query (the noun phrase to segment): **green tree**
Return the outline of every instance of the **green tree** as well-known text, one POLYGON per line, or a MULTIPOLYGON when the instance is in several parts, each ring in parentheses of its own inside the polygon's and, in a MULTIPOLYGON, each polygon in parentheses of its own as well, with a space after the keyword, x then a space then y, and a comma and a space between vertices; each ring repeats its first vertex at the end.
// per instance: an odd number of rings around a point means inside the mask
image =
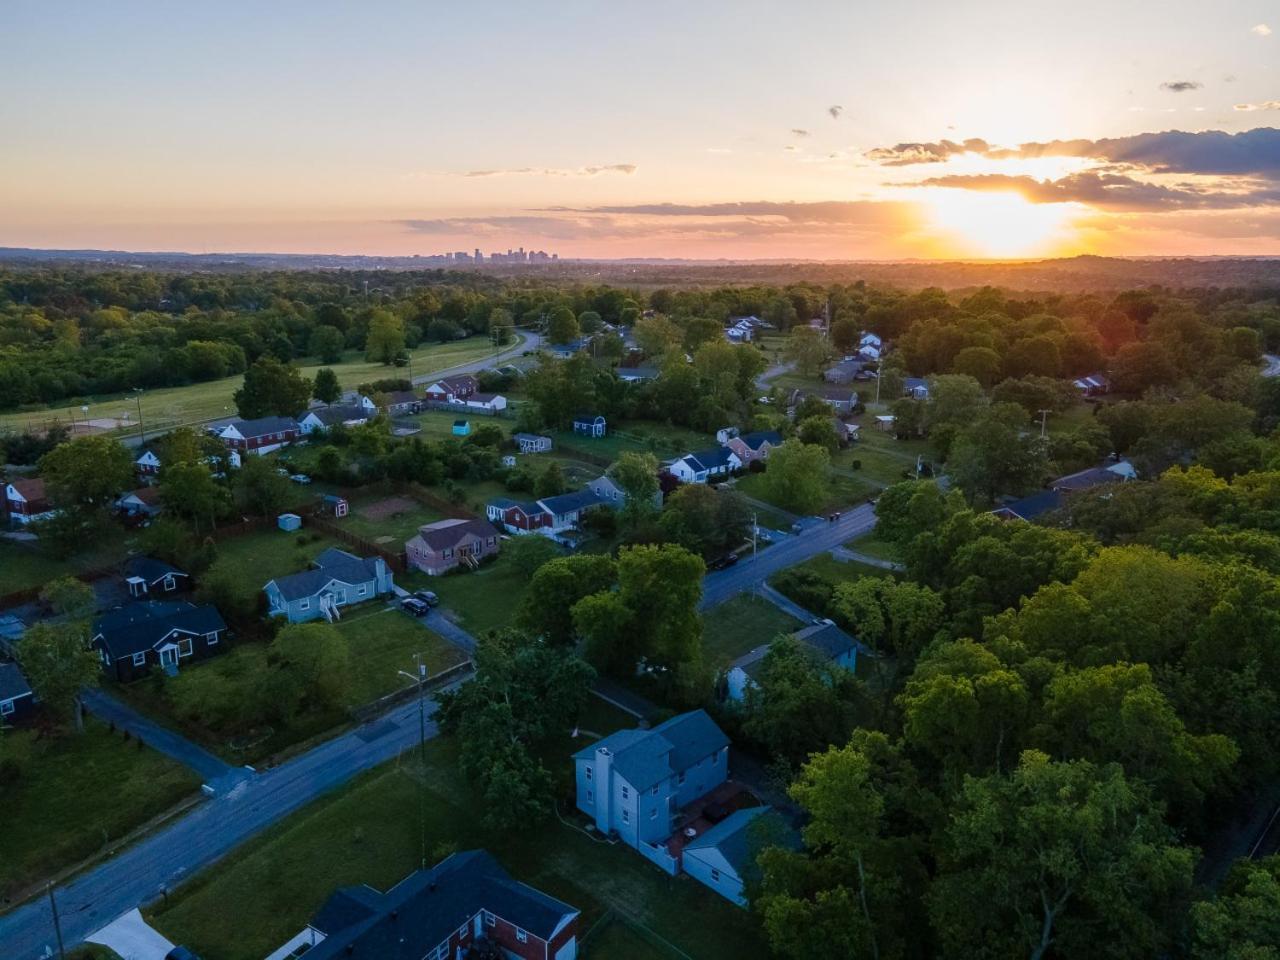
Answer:
POLYGON ((621 514, 623 528, 635 530, 657 514, 660 489, 658 480, 659 466, 656 456, 649 452, 625 451, 608 469, 607 474, 623 492, 625 498, 621 514))
POLYGON ((990 387, 999 379, 1002 363, 1000 355, 994 350, 988 347, 973 346, 964 348, 957 353, 952 368, 952 372, 971 377, 984 387, 990 387))
POLYGON ((664 317, 640 318, 633 327, 633 336, 637 344, 647 357, 654 359, 660 358, 673 348, 682 343, 682 332, 672 322, 664 317))
POLYGON ((513 538, 503 546, 503 553, 514 569, 518 570, 526 580, 530 578, 544 565, 552 560, 563 557, 563 550, 549 538, 541 536, 522 536, 513 538))
POLYGON ((1015 404, 998 404, 956 434, 948 464, 953 479, 972 502, 981 503, 991 502, 1000 493, 1019 494, 1038 485, 1043 478, 1047 462, 1045 445, 1038 436, 1030 432, 1026 412, 1015 404))
POLYGON ((350 651, 346 638, 337 628, 328 623, 312 622, 285 625, 272 640, 272 651, 286 669, 297 678, 306 697, 315 706, 332 709, 340 707, 349 691, 351 682, 350 651))
POLYGON ((404 323, 397 315, 385 310, 377 310, 370 319, 366 345, 366 359, 386 365, 390 364, 403 354, 406 345, 404 323))
POLYGON ((788 360, 795 364, 797 370, 804 376, 817 376, 830 357, 830 344, 821 332, 806 326, 793 329, 787 341, 785 355, 788 360))
POLYGON ((289 480, 278 472, 275 461, 260 457, 247 457, 242 463, 241 469, 235 473, 234 495, 237 506, 242 510, 257 516, 272 517, 279 513, 291 498, 289 480))
POLYGON ((797 436, 803 443, 824 448, 830 453, 834 453, 839 447, 839 440, 830 410, 828 410, 825 415, 807 418, 798 422, 797 431, 797 436))
POLYGON ((40 599, 51 608, 55 615, 71 619, 87 619, 96 611, 96 599, 93 589, 90 585, 71 576, 64 576, 49 582, 40 590, 40 599))
POLYGON ((102 667, 97 654, 87 646, 88 622, 83 620, 56 623, 40 622, 29 627, 17 649, 17 660, 36 697, 60 718, 70 720, 77 732, 83 732, 83 709, 81 698, 83 688, 98 685, 102 667))
POLYGON ((702 346, 709 343, 723 342, 724 330, 723 324, 714 319, 702 317, 690 318, 684 322, 683 345, 686 351, 693 355, 702 346))
POLYGON ((1215 898, 1192 904, 1190 917, 1191 935, 1190 960, 1280 960, 1280 856, 1272 856, 1258 861, 1240 860, 1233 867, 1215 898))
POLYGON ((571 309, 565 306, 560 306, 553 310, 548 319, 547 335, 552 344, 567 344, 579 338, 581 333, 578 321, 571 309))
POLYGON ((746 536, 750 518, 749 510, 742 498, 734 492, 718 490, 703 484, 684 484, 669 496, 663 509, 660 522, 662 530, 668 540, 708 559, 720 554, 742 543, 746 536))
POLYGON ((887 487, 879 496, 876 506, 877 521, 875 531, 878 538, 904 546, 926 531, 936 530, 944 520, 964 509, 963 499, 958 491, 945 492, 933 480, 909 480, 887 487))
POLYGON ((325 367, 316 372, 313 387, 313 395, 315 399, 327 404, 333 404, 341 398, 342 389, 336 373, 332 369, 325 367))
POLYGON ((564 493, 567 485, 564 476, 563 471, 558 461, 551 461, 539 475, 535 483, 535 495, 539 498, 555 496, 564 493))
POLYGON ((87 513, 104 511, 112 504, 121 491, 129 488, 133 481, 133 457, 127 448, 111 437, 87 436, 73 439, 56 447, 40 458, 39 469, 51 501, 57 506, 70 511, 87 513))
POLYGON ((322 363, 333 364, 341 361, 345 345, 345 337, 342 332, 333 326, 321 325, 314 330, 308 342, 308 352, 322 363))
POLYGON ((262 356, 245 373, 243 386, 234 393, 233 398, 240 416, 247 419, 253 419, 271 416, 295 417, 305 409, 311 396, 311 383, 294 367, 269 356, 262 356))
POLYGON ((1086 761, 1055 763, 1043 754, 1029 750, 1012 773, 966 780, 948 828, 939 873, 930 896, 931 912, 946 958, 1047 957, 1149 958, 1166 952, 1191 885, 1193 851, 1178 845, 1143 788, 1127 780, 1118 765, 1099 767, 1086 761))
POLYGON ((159 482, 159 496, 167 513, 190 522, 196 532, 216 526, 217 519, 226 513, 230 502, 227 490, 214 479, 208 466, 202 463, 178 463, 165 468, 159 482))
POLYGON ((764 479, 770 500, 786 509, 799 513, 811 513, 820 508, 828 497, 830 456, 825 448, 808 444, 794 437, 771 451, 764 479))
POLYGON ((556 559, 542 565, 533 576, 525 590, 516 618, 519 626, 534 636, 541 636, 556 644, 571 645, 575 638, 572 608, 582 598, 611 588, 616 581, 617 571, 615 561, 607 555, 580 554, 556 559))

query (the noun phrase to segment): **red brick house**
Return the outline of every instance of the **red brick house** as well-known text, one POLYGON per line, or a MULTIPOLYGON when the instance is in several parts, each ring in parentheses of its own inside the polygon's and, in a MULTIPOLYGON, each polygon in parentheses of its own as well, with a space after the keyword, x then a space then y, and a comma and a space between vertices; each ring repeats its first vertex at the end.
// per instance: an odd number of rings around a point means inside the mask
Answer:
POLYGON ((579 910, 512 878, 487 851, 473 850, 453 854, 429 870, 416 871, 384 893, 366 885, 342 888, 333 894, 302 933, 289 942, 295 950, 306 945, 306 960, 344 960, 348 958, 414 958, 418 960, 453 960, 483 946, 496 946, 505 956, 522 960, 576 960, 579 910))
POLYGON ((419 527, 419 533, 405 543, 405 548, 409 564, 430 575, 440 575, 460 565, 474 566, 483 558, 499 551, 499 531, 487 520, 446 519, 419 527))
POLYGON ((499 498, 489 502, 486 506, 486 514, 489 520, 513 533, 517 534, 535 532, 552 526, 554 517, 537 503, 521 503, 505 498, 499 498))
POLYGON ((38 478, 12 480, 5 487, 5 506, 12 523, 25 525, 48 516, 54 511, 47 497, 44 481, 38 478))
POLYGON ((440 402, 462 402, 477 392, 479 388, 479 382, 474 376, 467 374, 444 378, 434 382, 426 388, 425 394, 427 401, 440 402))
POLYGON ((219 437, 229 449, 257 454, 269 453, 289 444, 298 439, 300 432, 300 427, 294 419, 287 417, 268 417, 252 420, 238 420, 229 424, 218 432, 219 437))

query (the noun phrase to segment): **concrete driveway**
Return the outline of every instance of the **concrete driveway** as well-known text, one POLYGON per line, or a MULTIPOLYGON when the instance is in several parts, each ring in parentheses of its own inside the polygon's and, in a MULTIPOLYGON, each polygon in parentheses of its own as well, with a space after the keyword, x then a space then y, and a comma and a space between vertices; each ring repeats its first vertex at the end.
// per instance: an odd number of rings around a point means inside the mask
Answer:
POLYGON ((89 936, 87 941, 109 947, 124 960, 165 960, 165 956, 175 946, 146 923, 139 910, 135 908, 89 936))

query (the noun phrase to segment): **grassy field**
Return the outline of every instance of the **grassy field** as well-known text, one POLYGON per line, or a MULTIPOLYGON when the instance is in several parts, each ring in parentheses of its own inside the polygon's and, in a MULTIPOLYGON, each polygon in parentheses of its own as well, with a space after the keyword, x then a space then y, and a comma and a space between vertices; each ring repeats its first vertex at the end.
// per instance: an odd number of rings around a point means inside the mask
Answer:
MULTIPOLYGON (((832 511, 841 510, 864 502, 876 493, 877 488, 857 478, 832 471, 829 476, 827 500, 812 514, 824 515, 832 511)), ((735 480, 735 489, 748 496, 785 510, 786 506, 777 502, 770 492, 766 479, 766 474, 746 474, 735 480)))
POLYGON ((0 539, 0 595, 39 586, 55 578, 118 563, 136 546, 137 535, 113 525, 109 529, 110 533, 69 558, 62 559, 51 556, 36 545, 20 544, 0 539))
POLYGON ((343 545, 305 527, 300 531, 288 532, 276 529, 269 529, 221 541, 217 546, 217 557, 211 569, 220 572, 226 568, 234 571, 259 589, 271 579, 306 569, 311 560, 326 548, 343 545))
POLYGON ((271 669, 269 645, 259 642, 243 642, 218 657, 184 670, 176 679, 165 679, 155 674, 142 681, 115 690, 153 717, 157 717, 232 762, 251 763, 344 724, 349 718, 348 710, 368 704, 409 684, 397 671, 413 672, 415 654, 422 654, 431 676, 466 659, 461 651, 397 608, 374 602, 352 609, 336 626, 350 644, 349 684, 341 709, 304 709, 284 724, 268 729, 245 730, 233 710, 225 709, 226 704, 243 702, 255 695, 261 674, 271 669), (210 719, 226 715, 228 720, 210 719))
POLYGON ((879 559, 891 561, 902 561, 901 552, 897 545, 875 538, 874 533, 850 541, 845 544, 847 548, 879 559))
MULTIPOLYGON (((177 892, 150 919, 170 940, 185 944, 203 956, 225 960, 258 960, 297 932, 338 886, 363 883, 385 890, 417 867, 421 852, 420 787, 426 791, 425 817, 427 861, 434 862, 456 849, 488 848, 516 877, 582 910, 581 929, 586 932, 612 906, 698 960, 762 955, 764 950, 755 919, 689 878, 669 878, 623 844, 608 846, 552 819, 512 835, 485 834, 474 812, 481 803, 459 772, 455 744, 444 738, 428 743, 426 771, 419 769, 415 755, 380 769, 265 833, 230 859, 177 892)), ((622 924, 620 930, 602 929, 599 946, 588 945, 582 956, 602 960, 651 960, 665 955, 622 924)), ((605 733, 630 723, 628 717, 595 709, 580 725, 605 733)), ((557 774, 572 772, 567 756, 584 742, 566 738, 545 756, 557 774)))
POLYGON ((406 588, 423 588, 433 590, 441 599, 441 605, 455 615, 461 627, 476 636, 510 625, 523 595, 527 580, 501 553, 498 559, 475 570, 432 578, 416 572, 403 579, 406 588))
MULTIPOLYGON (((409 501, 401 511, 387 516, 372 516, 365 513, 366 508, 377 510, 377 505, 388 499, 387 495, 352 500, 348 516, 333 521, 353 533, 378 543, 391 550, 402 550, 405 542, 416 534, 420 526, 443 519, 441 512, 416 501, 409 501)), ((397 499, 408 500, 406 496, 397 499)))
MULTIPOLYGON (((146 430, 166 428, 182 423, 236 415, 232 395, 243 383, 242 374, 231 377, 187 386, 144 391, 141 398, 141 413, 146 430)), ((41 426, 54 419, 64 422, 104 418, 128 418, 132 432, 136 432, 138 402, 130 396, 99 399, 79 398, 50 409, 17 413, 0 414, 0 429, 22 430, 32 426, 41 426)), ((418 376, 481 359, 493 352, 487 337, 473 337, 446 344, 430 344, 411 351, 413 374, 418 376)), ((344 389, 353 389, 360 383, 391 377, 407 377, 409 370, 366 361, 361 353, 349 350, 341 363, 332 365, 344 389)), ((304 376, 311 378, 324 365, 304 358, 298 365, 304 376)))
POLYGON ((728 663, 758 646, 769 643, 779 634, 792 632, 802 626, 799 622, 768 601, 752 595, 740 595, 718 606, 704 615, 703 646, 704 654, 709 665, 716 666, 728 663))
POLYGON ((20 771, 17 781, 0 786, 0 802, 4 825, 0 830, 0 898, 7 899, 19 890, 98 851, 199 789, 200 779, 181 765, 148 748, 141 748, 89 717, 84 734, 40 739, 31 730, 6 731, 0 738, 0 759, 16 761, 20 771))
POLYGON ((621 421, 609 423, 608 433, 603 438, 592 438, 575 434, 571 431, 550 431, 556 450, 562 445, 581 450, 614 461, 623 452, 653 452, 660 460, 702 449, 717 446, 714 436, 679 426, 648 421, 621 421))
POLYGON ((853 561, 844 562, 836 560, 828 553, 822 553, 790 569, 799 569, 812 571, 834 584, 854 581, 866 576, 874 576, 879 577, 892 576, 891 572, 878 567, 853 561))

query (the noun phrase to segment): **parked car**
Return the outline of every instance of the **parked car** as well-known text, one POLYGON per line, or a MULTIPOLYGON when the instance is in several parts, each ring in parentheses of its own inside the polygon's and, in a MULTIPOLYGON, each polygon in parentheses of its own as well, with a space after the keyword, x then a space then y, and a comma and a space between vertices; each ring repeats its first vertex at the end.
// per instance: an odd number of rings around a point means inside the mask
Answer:
POLYGON ((740 558, 737 553, 731 552, 720 557, 714 559, 707 564, 708 570, 718 570, 725 569, 732 566, 737 563, 740 558))
POLYGON ((288 477, 290 476, 290 472, 287 468, 283 467, 277 467, 276 472, 281 476, 288 477))
POLYGON ((408 597, 400 600, 400 605, 401 609, 413 616, 418 617, 424 616, 429 612, 430 608, 428 604, 421 600, 414 597, 408 597))
POLYGON ((308 485, 312 483, 311 478, 307 475, 299 473, 291 475, 289 478, 292 482, 302 485, 308 485))
POLYGON ((756 536, 759 542, 769 544, 773 542, 772 534, 767 529, 756 527, 756 536))
POLYGON ((413 592, 413 597, 418 599, 425 603, 430 607, 438 606, 440 601, 438 595, 432 591, 426 590, 418 590, 413 592))

